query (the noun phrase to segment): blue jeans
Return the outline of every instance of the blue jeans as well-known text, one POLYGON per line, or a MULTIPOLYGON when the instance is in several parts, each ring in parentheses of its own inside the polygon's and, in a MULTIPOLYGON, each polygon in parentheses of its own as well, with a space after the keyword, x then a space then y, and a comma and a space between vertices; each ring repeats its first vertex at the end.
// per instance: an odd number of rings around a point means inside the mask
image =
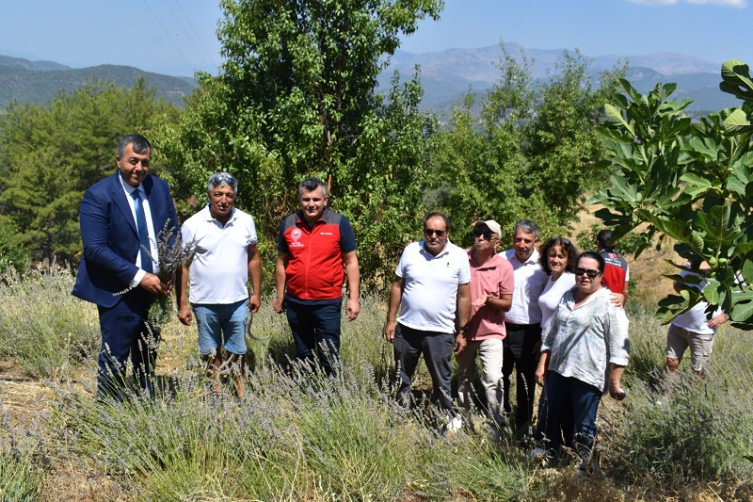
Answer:
POLYGON ((315 304, 309 304, 292 301, 286 297, 286 314, 293 336, 297 353, 296 358, 301 361, 312 362, 316 361, 328 375, 335 373, 334 368, 339 358, 342 298, 335 303, 315 304))
POLYGON ((454 334, 429 331, 422 331, 410 328, 398 323, 393 342, 396 362, 399 366, 400 384, 397 395, 398 400, 405 405, 411 404, 411 380, 423 352, 425 362, 432 378, 433 388, 431 403, 446 411, 452 412, 453 408, 451 397, 451 359, 453 354, 454 340, 454 334))
POLYGON ((247 352, 245 337, 245 328, 248 315, 248 298, 231 304, 192 304, 193 310, 197 321, 199 350, 202 357, 216 352, 223 344, 223 336, 225 350, 231 354, 242 355, 247 352))
POLYGON ((574 445, 582 459, 587 460, 593 447, 596 429, 595 422, 602 391, 596 387, 571 377, 564 377, 558 373, 550 370, 547 375, 546 385, 547 393, 546 403, 543 407, 544 411, 540 418, 539 431, 543 431, 545 438, 548 442, 547 447, 556 451, 560 449, 562 442, 560 430, 562 423, 569 406, 572 406, 573 422, 574 445))

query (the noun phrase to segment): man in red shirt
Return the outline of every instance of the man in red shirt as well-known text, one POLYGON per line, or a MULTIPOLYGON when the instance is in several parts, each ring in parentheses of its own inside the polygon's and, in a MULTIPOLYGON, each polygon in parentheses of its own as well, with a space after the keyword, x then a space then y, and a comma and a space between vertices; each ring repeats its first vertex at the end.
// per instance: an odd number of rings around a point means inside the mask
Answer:
POLYGON ((355 238, 351 225, 345 216, 327 209, 328 196, 326 187, 322 181, 316 178, 306 178, 299 187, 300 210, 286 218, 282 223, 278 245, 278 258, 275 271, 275 279, 277 294, 272 306, 277 313, 285 312, 294 337, 298 360, 309 362, 317 361, 328 375, 334 372, 333 366, 339 356, 343 275, 343 265, 347 274, 348 296, 346 315, 349 321, 355 320, 360 310, 359 301, 360 281, 355 238))

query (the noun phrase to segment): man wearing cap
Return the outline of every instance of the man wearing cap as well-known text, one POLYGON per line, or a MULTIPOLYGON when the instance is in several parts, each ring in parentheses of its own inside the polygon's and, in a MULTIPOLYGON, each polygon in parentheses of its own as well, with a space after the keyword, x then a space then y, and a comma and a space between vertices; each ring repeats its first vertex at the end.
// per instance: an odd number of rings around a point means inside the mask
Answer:
MULTIPOLYGON (((431 402, 449 415, 454 414, 451 396, 451 355, 461 353, 466 345, 466 336, 470 311, 470 270, 467 255, 463 250, 449 241, 450 226, 448 217, 442 213, 434 212, 425 216, 423 223, 424 241, 410 243, 404 250, 396 270, 390 293, 385 331, 386 340, 394 345, 395 360, 399 367, 400 383, 397 397, 402 404, 411 404, 411 380, 422 353, 432 378, 433 388, 431 402)), ((454 418, 451 424, 453 428, 459 427, 454 418)))
POLYGON ((511 306, 514 287, 514 275, 511 263, 494 252, 500 241, 501 229, 499 224, 493 220, 474 222, 474 247, 467 251, 471 274, 470 290, 471 296, 471 311, 466 348, 456 356, 460 383, 458 393, 459 404, 467 409, 471 408, 474 395, 472 385, 475 374, 475 361, 476 353, 480 356, 482 363, 482 378, 489 418, 499 426, 504 424, 503 414, 500 410, 504 388, 502 383, 503 343, 506 334, 504 314, 511 306))
POLYGON ((532 423, 535 392, 535 374, 538 363, 538 351, 541 341, 541 313, 538 303, 538 299, 546 284, 547 276, 539 264, 539 254, 536 247, 539 241, 539 229, 536 223, 528 219, 524 219, 517 222, 514 227, 513 248, 503 252, 501 256, 509 261, 514 271, 514 289, 511 307, 505 314, 505 319, 507 335, 504 340, 503 380, 504 384, 504 407, 507 414, 512 410, 509 401, 510 376, 516 369, 516 396, 517 408, 515 418, 515 424, 519 432, 524 432, 526 426, 532 423))
POLYGON ((236 398, 243 398, 243 381, 247 348, 245 340, 247 318, 250 311, 255 314, 261 305, 261 262, 257 247, 257 235, 253 218, 248 214, 234 207, 238 186, 237 180, 225 171, 210 176, 207 187, 209 204, 185 222, 181 230, 183 245, 195 244, 195 255, 192 263, 183 266, 178 275, 178 297, 179 321, 189 327, 195 314, 199 336, 199 348, 202 359, 208 364, 207 374, 212 382, 213 392, 221 393, 220 379, 223 362, 222 348, 224 334, 224 349, 228 354, 227 363, 234 380, 236 398), (254 294, 249 295, 247 284, 250 276, 254 294), (190 276, 190 307, 187 293, 190 276))

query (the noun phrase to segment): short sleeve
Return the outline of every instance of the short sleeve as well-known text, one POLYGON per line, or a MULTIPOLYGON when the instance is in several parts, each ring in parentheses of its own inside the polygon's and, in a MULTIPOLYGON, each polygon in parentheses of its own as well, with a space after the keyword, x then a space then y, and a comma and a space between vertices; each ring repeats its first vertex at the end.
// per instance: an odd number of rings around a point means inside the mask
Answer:
POLYGON ((341 241, 341 253, 348 253, 356 250, 356 243, 353 229, 348 219, 344 216, 342 216, 339 225, 341 241))
POLYGON ((278 244, 278 253, 282 253, 287 254, 289 253, 289 248, 287 242, 285 238, 285 220, 281 223, 278 244))

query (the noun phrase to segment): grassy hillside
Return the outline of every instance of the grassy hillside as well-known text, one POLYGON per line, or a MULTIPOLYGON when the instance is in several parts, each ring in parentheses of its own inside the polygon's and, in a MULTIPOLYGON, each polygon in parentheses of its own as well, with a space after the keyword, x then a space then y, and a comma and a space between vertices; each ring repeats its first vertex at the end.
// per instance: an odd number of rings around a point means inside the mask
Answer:
MULTIPOLYGON (((98 335, 96 308, 69 295, 73 277, 63 272, 25 278, 5 277, 0 280, 0 395, 5 419, 0 438, 0 480, 4 500, 189 500, 193 501, 276 500, 472 501, 513 500, 561 501, 750 500, 753 495, 750 455, 753 447, 753 397, 748 389, 753 347, 749 335, 726 327, 720 330, 705 380, 685 371, 670 381, 662 372, 665 329, 652 318, 649 307, 634 306, 630 312, 632 357, 624 380, 630 393, 623 403, 604 398, 598 421, 598 467, 594 473, 578 476, 573 464, 543 465, 529 458, 526 449, 504 431, 489 428, 476 414, 467 414, 465 428, 448 436, 437 430, 431 409, 422 406, 415 410, 401 408, 394 400, 392 347, 382 339, 385 298, 366 297, 358 321, 343 324, 342 368, 337 379, 295 370, 287 361, 294 349, 285 317, 273 313, 268 297, 253 324, 256 337, 270 337, 264 342, 250 341, 252 368, 243 402, 212 396, 196 356, 196 331, 173 322, 165 328, 157 368, 162 391, 154 401, 135 398, 125 405, 101 403, 93 399, 98 335)), ((421 366, 414 390, 419 394, 430 388, 427 371, 421 366)))
POLYGON ((150 85, 156 88, 158 98, 163 98, 179 107, 183 106, 184 98, 190 94, 196 86, 192 80, 147 72, 132 67, 109 65, 103 65, 80 69, 64 69, 56 68, 54 63, 50 65, 42 65, 43 70, 35 66, 40 62, 32 63, 18 58, 1 57, 0 62, 0 107, 5 107, 13 98, 22 103, 30 102, 43 103, 48 101, 61 90, 72 91, 86 84, 87 80, 95 77, 105 82, 127 87, 131 87, 142 75, 150 85), (29 64, 20 64, 25 61, 29 64))

